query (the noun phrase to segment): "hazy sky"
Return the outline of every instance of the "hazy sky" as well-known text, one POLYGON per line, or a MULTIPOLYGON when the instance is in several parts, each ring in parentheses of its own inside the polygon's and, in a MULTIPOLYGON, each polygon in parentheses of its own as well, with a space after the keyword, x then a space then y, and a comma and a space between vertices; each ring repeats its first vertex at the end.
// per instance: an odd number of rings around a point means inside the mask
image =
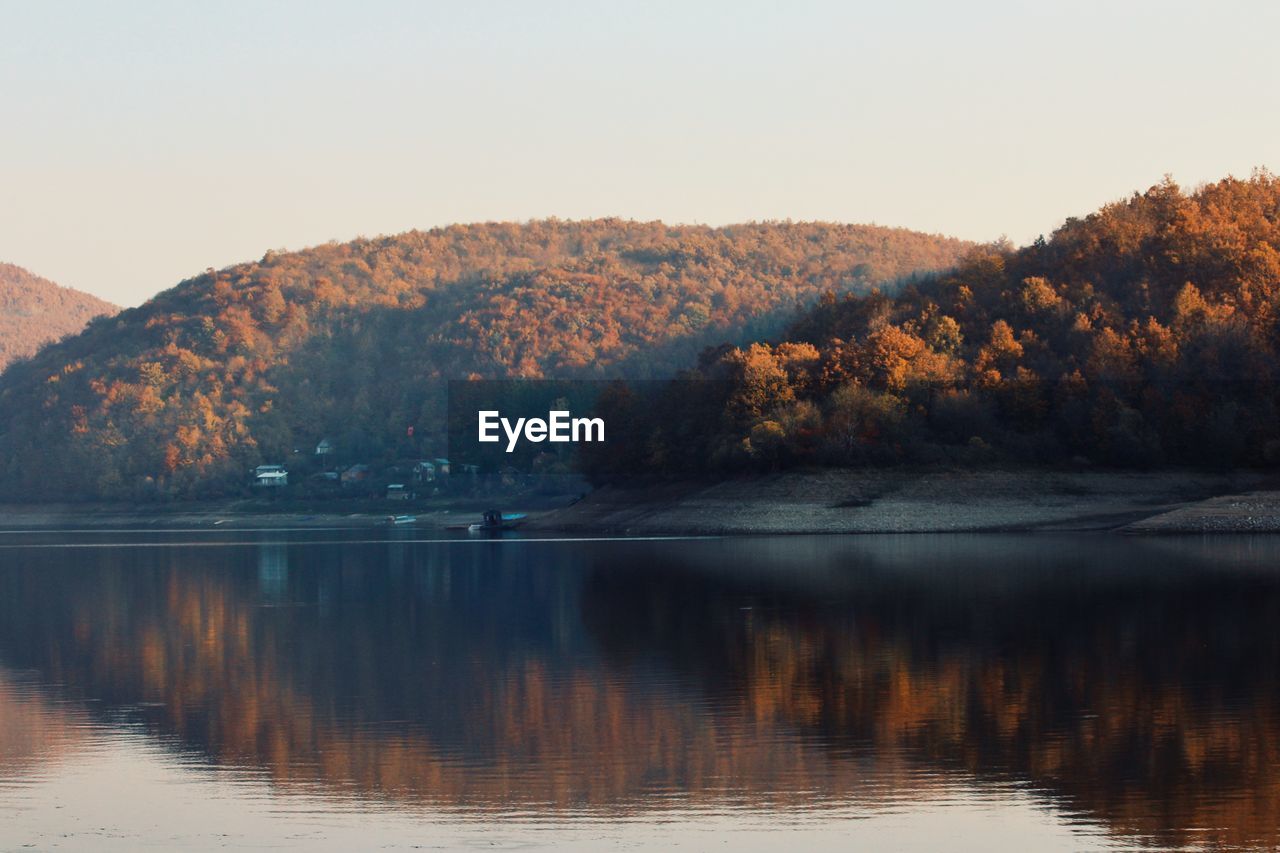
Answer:
POLYGON ((258 258, 264 251, 473 220, 616 216, 711 224, 778 218, 876 222, 985 240, 1005 234, 1020 243, 1171 173, 1185 185, 1280 164, 1280 3, 832 2, 407 2, 40 2, 0 0, 0 259, 123 304, 133 304, 205 268, 258 258))

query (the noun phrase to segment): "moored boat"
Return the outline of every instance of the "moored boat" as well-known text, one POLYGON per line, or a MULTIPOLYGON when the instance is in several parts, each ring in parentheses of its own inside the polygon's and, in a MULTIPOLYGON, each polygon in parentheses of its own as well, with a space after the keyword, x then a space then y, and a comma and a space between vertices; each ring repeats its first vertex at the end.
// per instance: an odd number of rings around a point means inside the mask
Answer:
POLYGON ((512 530, 520 526, 526 517, 525 513, 503 513, 492 509, 484 512, 481 522, 450 525, 445 529, 456 530, 466 530, 470 532, 499 532, 512 530))

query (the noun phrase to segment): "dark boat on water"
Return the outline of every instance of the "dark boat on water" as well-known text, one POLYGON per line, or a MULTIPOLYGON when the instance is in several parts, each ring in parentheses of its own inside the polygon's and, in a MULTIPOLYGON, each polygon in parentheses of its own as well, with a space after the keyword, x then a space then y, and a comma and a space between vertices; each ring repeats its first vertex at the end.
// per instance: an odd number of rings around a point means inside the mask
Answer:
POLYGON ((467 530, 471 532, 498 532, 512 530, 523 524, 526 515, 522 513, 518 514, 505 514, 495 509, 485 510, 481 522, 450 525, 445 529, 456 530, 467 530))

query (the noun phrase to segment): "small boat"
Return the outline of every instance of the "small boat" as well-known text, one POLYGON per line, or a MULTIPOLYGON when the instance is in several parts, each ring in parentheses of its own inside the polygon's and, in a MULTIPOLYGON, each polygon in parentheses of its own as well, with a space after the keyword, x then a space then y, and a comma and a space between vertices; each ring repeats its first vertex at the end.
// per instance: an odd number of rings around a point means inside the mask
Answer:
POLYGON ((415 516, 406 515, 388 516, 388 523, 393 525, 410 524, 415 523, 417 519, 415 516))
POLYGON ((456 530, 466 530, 470 532, 500 532, 514 529, 521 525, 526 517, 525 513, 511 514, 505 514, 495 510, 487 510, 483 515, 482 521, 473 523, 465 523, 450 525, 445 529, 456 530))

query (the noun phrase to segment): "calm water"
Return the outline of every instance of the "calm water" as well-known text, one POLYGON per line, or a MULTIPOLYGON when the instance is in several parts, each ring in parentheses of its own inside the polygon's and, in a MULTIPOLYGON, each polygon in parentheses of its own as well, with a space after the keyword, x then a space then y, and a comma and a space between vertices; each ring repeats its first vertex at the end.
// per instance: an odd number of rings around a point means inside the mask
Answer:
POLYGON ((0 848, 291 847, 347 849, 656 846, 725 850, 864 846, 925 849, 1277 846, 1280 834, 1280 539, 946 536, 630 541, 417 541, 413 530, 370 531, 0 534, 0 848))

